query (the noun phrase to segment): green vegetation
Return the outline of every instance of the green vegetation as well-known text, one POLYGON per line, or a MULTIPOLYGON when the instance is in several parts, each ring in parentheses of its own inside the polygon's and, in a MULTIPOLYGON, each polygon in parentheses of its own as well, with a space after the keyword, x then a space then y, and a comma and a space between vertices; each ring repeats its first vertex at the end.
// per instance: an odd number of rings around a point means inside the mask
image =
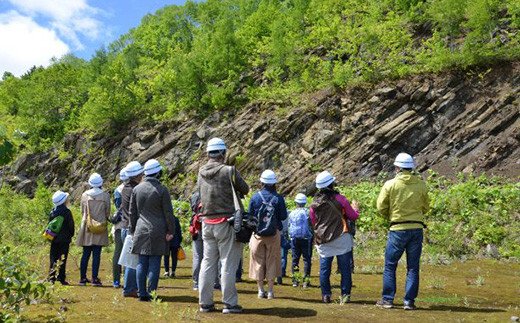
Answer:
POLYGON ((135 120, 146 121, 177 118, 182 115, 203 116, 212 111, 239 107, 248 101, 275 99, 279 103, 297 98, 295 94, 328 87, 340 87, 425 72, 433 72, 455 67, 460 68, 506 60, 518 60, 520 53, 520 7, 517 0, 393 0, 373 1, 351 0, 210 0, 203 2, 188 1, 184 6, 169 6, 143 18, 142 23, 106 48, 100 49, 88 62, 69 55, 55 60, 49 68, 34 67, 19 78, 5 72, 0 83, 0 123, 7 129, 4 136, 0 130, 0 162, 11 159, 13 149, 5 146, 6 141, 19 149, 42 150, 61 140, 66 133, 87 128, 94 133, 120 131, 135 120))
MULTIPOLYGON (((469 255, 475 255, 483 250, 489 243, 497 246, 501 256, 520 258, 520 223, 516 220, 519 214, 520 206, 520 184, 508 182, 498 177, 487 177, 483 175, 478 177, 461 175, 457 180, 450 180, 431 172, 427 182, 430 190, 431 208, 425 219, 429 229, 425 230, 426 248, 433 254, 438 254, 456 258, 469 255)), ((385 231, 388 227, 388 222, 378 214, 375 203, 383 182, 363 182, 352 186, 341 188, 341 192, 351 200, 358 200, 361 204, 361 216, 357 223, 359 231, 364 232, 385 231)))

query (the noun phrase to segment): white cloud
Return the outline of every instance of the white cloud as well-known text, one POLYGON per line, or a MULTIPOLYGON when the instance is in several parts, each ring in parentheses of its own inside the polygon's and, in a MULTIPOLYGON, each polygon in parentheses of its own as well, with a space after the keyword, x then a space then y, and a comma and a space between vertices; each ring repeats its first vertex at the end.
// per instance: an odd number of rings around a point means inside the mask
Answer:
POLYGON ((103 13, 100 9, 90 6, 86 0, 8 0, 15 8, 21 12, 34 18, 39 17, 43 17, 50 20, 50 26, 62 37, 68 41, 78 50, 84 49, 80 40, 80 36, 86 37, 92 40, 97 39, 102 30, 102 23, 95 17, 103 13))
POLYGON ((21 75, 34 65, 39 66, 39 65, 48 66, 52 57, 60 57, 69 52, 69 47, 59 38, 54 30, 40 26, 34 20, 29 17, 23 16, 14 10, 4 14, 0 14, 0 44, 2 44, 2 49, 0 52, 0 78, 6 70, 18 76, 21 75))

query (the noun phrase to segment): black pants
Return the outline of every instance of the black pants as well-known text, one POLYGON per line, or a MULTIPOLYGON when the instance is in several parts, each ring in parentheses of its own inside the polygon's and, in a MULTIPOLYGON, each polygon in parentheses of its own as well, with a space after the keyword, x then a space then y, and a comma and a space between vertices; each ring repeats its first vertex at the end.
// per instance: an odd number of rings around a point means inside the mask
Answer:
POLYGON ((57 281, 64 282, 66 279, 66 262, 68 257, 69 249, 70 242, 52 242, 50 250, 50 268, 49 279, 52 281, 57 281))
POLYGON ((177 247, 172 247, 170 246, 169 248, 168 255, 165 255, 164 258, 164 263, 165 271, 168 272, 170 268, 170 264, 169 259, 171 256, 172 263, 171 270, 172 268, 172 273, 175 273, 177 266, 177 255, 179 248, 177 247))

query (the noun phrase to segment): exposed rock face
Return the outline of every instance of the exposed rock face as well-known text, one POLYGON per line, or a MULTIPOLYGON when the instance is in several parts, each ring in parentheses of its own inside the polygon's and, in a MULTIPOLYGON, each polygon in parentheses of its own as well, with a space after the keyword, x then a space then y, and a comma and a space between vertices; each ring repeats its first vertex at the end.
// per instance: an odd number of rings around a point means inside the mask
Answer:
POLYGON ((520 174, 520 62, 495 67, 487 74, 478 76, 460 72, 434 76, 428 75, 380 84, 371 88, 356 88, 343 91, 322 90, 308 97, 301 106, 281 106, 279 102, 275 104, 251 104, 237 112, 218 112, 203 120, 157 124, 152 128, 132 128, 118 137, 85 139, 79 134, 70 134, 65 140, 66 157, 54 150, 45 153, 23 156, 3 171, 5 180, 18 190, 30 194, 34 191, 36 181, 39 177, 47 184, 73 192, 73 197, 79 196, 90 173, 96 170, 115 186, 119 170, 132 159, 143 163, 150 158, 157 158, 165 164, 171 182, 167 183, 176 197, 189 194, 195 182, 198 168, 205 160, 204 143, 214 135, 225 139, 229 147, 228 161, 237 165, 251 184, 257 184, 259 175, 264 168, 272 168, 278 173, 281 192, 290 193, 311 188, 316 172, 327 169, 334 173, 342 183, 372 177, 383 171, 391 171, 393 159, 400 151, 408 152, 416 157, 421 172, 430 168, 444 175, 453 175, 459 172, 483 172, 517 178, 520 174))

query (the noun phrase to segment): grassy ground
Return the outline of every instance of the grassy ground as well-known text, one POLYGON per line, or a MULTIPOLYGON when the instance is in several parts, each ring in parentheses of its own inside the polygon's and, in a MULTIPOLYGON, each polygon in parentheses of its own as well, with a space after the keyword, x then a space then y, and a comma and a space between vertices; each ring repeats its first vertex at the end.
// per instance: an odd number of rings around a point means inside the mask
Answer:
MULTIPOLYGON (((422 265, 420 294, 417 303, 419 310, 407 313, 400 307, 390 310, 377 309, 373 304, 380 297, 383 259, 363 259, 360 255, 356 260, 356 272, 353 276, 354 286, 352 293, 352 303, 340 306, 338 301, 331 304, 321 304, 320 299, 317 259, 313 259, 312 279, 313 287, 305 289, 290 287, 290 278, 284 278, 283 286, 275 286, 276 300, 257 300, 256 284, 249 280, 238 284, 239 302, 245 309, 243 314, 228 316, 218 313, 202 314, 198 312, 198 292, 191 290, 191 258, 180 262, 175 279, 161 278, 158 293, 161 300, 150 303, 142 303, 134 299, 123 298, 120 290, 116 290, 109 285, 111 281, 111 255, 103 252, 100 276, 107 287, 56 286, 56 292, 52 302, 28 306, 24 314, 25 318, 32 321, 74 321, 91 322, 108 321, 112 322, 203 321, 260 321, 273 320, 334 321, 352 319, 363 322, 388 321, 508 321, 512 315, 520 315, 520 264, 487 260, 474 260, 463 262, 454 262, 449 265, 436 265, 426 264, 422 265)), ((75 286, 79 280, 78 257, 72 257, 68 270, 69 281, 75 286)), ((404 287, 405 261, 398 270, 398 292, 396 303, 400 306, 404 287)), ((332 274, 334 298, 339 297, 339 275, 332 274)), ((39 256, 43 272, 47 268, 46 258, 39 256)), ((220 291, 215 291, 215 301, 220 299, 220 291)), ((247 255, 245 271, 244 278, 247 278, 247 255)), ((222 308, 221 303, 217 302, 217 307, 222 308)))

